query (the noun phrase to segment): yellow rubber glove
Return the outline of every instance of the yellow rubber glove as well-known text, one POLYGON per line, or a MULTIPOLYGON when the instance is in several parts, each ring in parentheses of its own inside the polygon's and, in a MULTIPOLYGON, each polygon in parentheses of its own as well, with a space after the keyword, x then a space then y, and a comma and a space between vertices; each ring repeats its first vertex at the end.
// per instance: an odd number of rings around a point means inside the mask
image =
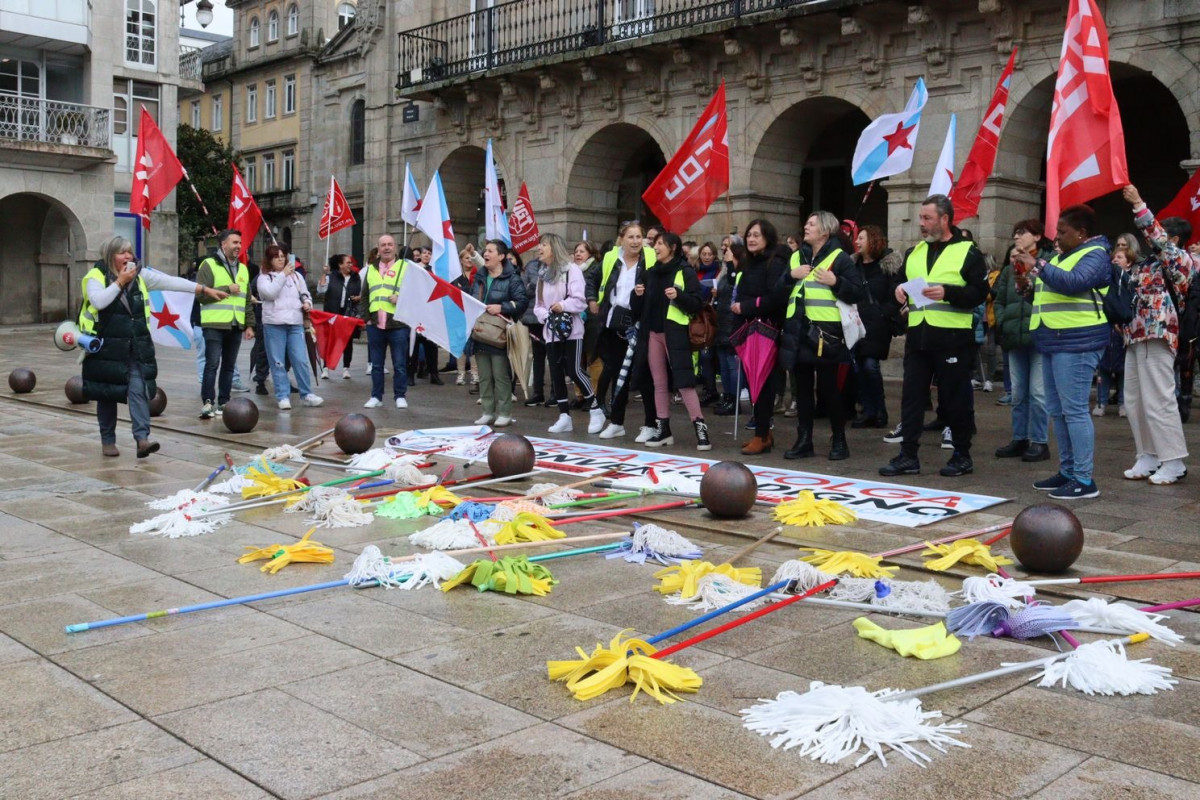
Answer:
POLYGON ((946 630, 944 623, 940 622, 934 625, 914 629, 890 630, 882 628, 864 617, 860 617, 852 623, 860 637, 870 640, 896 651, 902 656, 930 660, 952 655, 960 650, 961 642, 946 630))

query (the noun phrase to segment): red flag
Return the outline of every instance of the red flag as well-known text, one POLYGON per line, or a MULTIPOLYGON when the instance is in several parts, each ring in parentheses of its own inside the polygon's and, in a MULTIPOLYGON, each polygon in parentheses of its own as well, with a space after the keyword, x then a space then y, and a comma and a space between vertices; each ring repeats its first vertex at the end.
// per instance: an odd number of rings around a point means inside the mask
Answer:
POLYGON ((523 181, 518 196, 509 215, 509 226, 514 250, 520 253, 529 250, 539 241, 540 235, 526 185, 523 181))
POLYGON ((263 218, 261 211, 245 183, 241 174, 235 165, 233 165, 233 179, 227 227, 241 232, 242 246, 239 261, 245 263, 247 252, 262 226, 263 218))
POLYGON ((720 86, 686 140, 663 170, 642 195, 643 200, 667 230, 682 233, 707 213, 709 207, 729 186, 729 152, 724 81, 720 86))
POLYGON ((1014 48, 994 92, 992 99, 982 120, 973 146, 949 195, 954 208, 956 221, 964 220, 976 215, 985 185, 994 167, 1002 124, 1006 108, 1017 49, 1014 48))
POLYGON ((1106 28, 1094 0, 1071 0, 1053 101, 1047 154, 1046 232, 1053 237, 1061 208, 1085 202, 1129 184, 1123 130, 1109 75, 1109 54, 1106 28))
POLYGON ((345 197, 335 178, 331 176, 330 190, 326 197, 319 226, 319 238, 324 239, 338 231, 356 224, 355 219, 349 208, 345 197))
POLYGON ((1189 245, 1200 240, 1200 170, 1198 170, 1176 196, 1156 217, 1160 220, 1172 217, 1181 217, 1190 223, 1192 230, 1191 239, 1185 244, 1189 245))
POLYGON ((309 313, 317 340, 317 350, 323 362, 329 367, 336 366, 341 358, 346 346, 357 328, 365 326, 365 321, 361 319, 314 309, 309 313))
POLYGON ((144 229, 150 229, 150 212, 170 193, 185 174, 183 167, 150 114, 143 105, 139 124, 138 139, 130 199, 130 212, 141 216, 144 229))

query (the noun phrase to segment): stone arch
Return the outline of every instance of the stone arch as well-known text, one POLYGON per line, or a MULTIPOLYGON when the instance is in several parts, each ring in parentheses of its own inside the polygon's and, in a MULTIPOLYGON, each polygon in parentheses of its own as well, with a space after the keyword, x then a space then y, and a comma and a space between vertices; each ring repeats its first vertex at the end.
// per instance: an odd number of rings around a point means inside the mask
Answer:
POLYGON ((575 149, 576 155, 570 167, 567 185, 567 207, 573 218, 566 220, 570 237, 587 228, 590 238, 602 241, 614 235, 617 227, 623 220, 640 219, 647 223, 658 221, 642 202, 641 195, 666 164, 662 136, 639 125, 624 122, 604 125, 587 134, 583 144, 575 149))
POLYGON ((0 240, 0 293, 7 299, 0 311, 0 324, 16 324, 59 321, 68 317, 80 299, 76 279, 83 273, 73 267, 86 263, 87 237, 80 220, 70 208, 56 198, 39 193, 23 192, 0 198, 0 218, 5 220, 7 232, 0 240))
MULTIPOLYGON (((453 150, 442 160, 438 169, 446 199, 447 207, 453 227, 458 237, 467 241, 475 241, 482 237, 484 228, 483 197, 486 150, 478 145, 463 145, 453 150)), ((503 167, 497 162, 498 177, 503 181, 503 167)))

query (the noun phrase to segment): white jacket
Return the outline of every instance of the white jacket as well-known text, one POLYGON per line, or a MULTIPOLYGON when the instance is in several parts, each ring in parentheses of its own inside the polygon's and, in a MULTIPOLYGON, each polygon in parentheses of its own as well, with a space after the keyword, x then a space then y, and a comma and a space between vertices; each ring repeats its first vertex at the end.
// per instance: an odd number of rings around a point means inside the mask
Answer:
POLYGON ((258 278, 258 291, 263 304, 263 325, 303 325, 302 303, 306 302, 311 305, 311 296, 303 278, 296 272, 286 279, 283 272, 261 273, 258 278))

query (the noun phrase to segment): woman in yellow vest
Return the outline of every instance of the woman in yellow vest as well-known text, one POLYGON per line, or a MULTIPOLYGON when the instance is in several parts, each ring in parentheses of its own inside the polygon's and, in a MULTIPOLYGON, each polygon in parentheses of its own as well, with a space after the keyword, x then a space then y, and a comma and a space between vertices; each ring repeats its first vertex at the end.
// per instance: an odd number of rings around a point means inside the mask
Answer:
POLYGON ((784 455, 787 460, 814 456, 813 432, 814 388, 819 391, 831 423, 832 439, 829 460, 844 460, 850 456, 845 434, 846 414, 838 383, 839 365, 850 361, 851 353, 844 340, 838 301, 854 304, 864 297, 865 289, 861 272, 852 258, 841 248, 839 218, 827 211, 815 211, 808 217, 803 230, 803 245, 792 255, 790 270, 782 277, 778 290, 789 297, 780 350, 780 361, 786 369, 792 369, 797 403, 797 441, 784 455))

